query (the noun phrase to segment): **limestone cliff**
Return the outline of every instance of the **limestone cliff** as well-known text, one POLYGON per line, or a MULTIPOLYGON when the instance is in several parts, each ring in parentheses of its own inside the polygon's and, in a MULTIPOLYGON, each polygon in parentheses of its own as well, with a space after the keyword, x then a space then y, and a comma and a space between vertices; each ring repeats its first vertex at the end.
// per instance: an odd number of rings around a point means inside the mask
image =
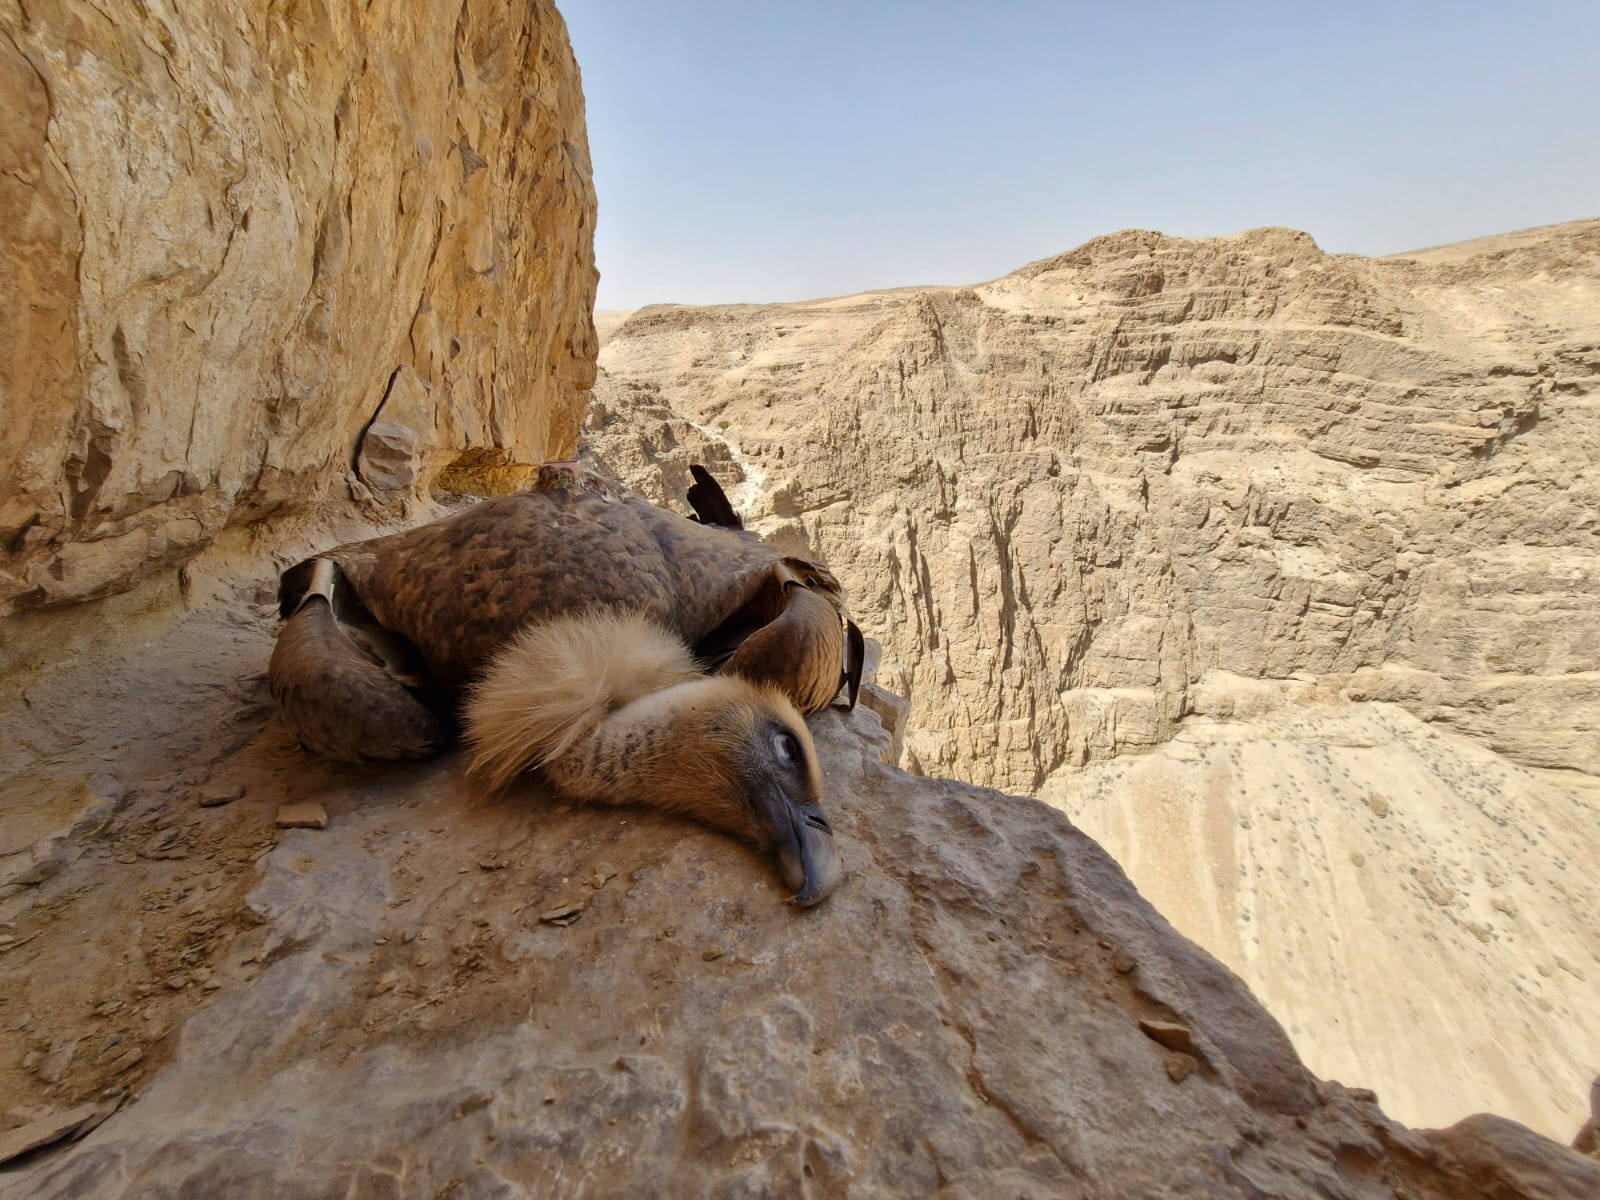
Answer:
POLYGON ((7 280, 0 341, 0 612, 105 596, 188 560, 230 526, 250 526, 352 494, 398 509, 465 451, 476 466, 570 455, 593 370, 593 193, 578 75, 563 23, 550 0, 423 5, 180 6, 159 2, 116 11, 74 0, 44 7, 0 2, 0 270, 7 280))
POLYGON ((1120 233, 975 289, 912 289, 785 306, 642 310, 612 335, 600 362, 618 384, 652 388, 683 417, 733 428, 740 449, 766 467, 784 450, 783 486, 768 496, 762 513, 848 570, 880 637, 893 628, 888 669, 932 720, 912 739, 915 765, 1033 790, 1059 767, 1165 740, 1206 671, 1274 679, 1309 678, 1356 695, 1393 700, 1480 737, 1523 763, 1595 771, 1600 715, 1597 561, 1595 376, 1600 373, 1600 221, 1387 260, 1325 255, 1304 235, 1273 229, 1212 241, 1120 233))
MULTIPOLYGON (((1600 475, 1600 220, 1380 260, 1322 253, 1308 236, 1280 229, 1198 240, 1121 232, 978 287, 907 289, 789 305, 643 309, 615 328, 601 352, 601 399, 613 413, 653 411, 727 443, 726 485, 742 486, 763 531, 810 545, 838 569, 864 628, 885 643, 885 681, 912 698, 908 766, 1047 796, 1067 809, 1113 852, 1166 914, 1267 994, 1316 1069, 1374 1084, 1407 1120, 1438 1122, 1484 1106, 1563 1134, 1581 1117, 1581 1090, 1600 1052, 1587 997, 1600 961, 1594 864, 1600 857, 1600 475)), ((588 433, 595 450, 646 487, 661 470, 612 425, 588 433)))

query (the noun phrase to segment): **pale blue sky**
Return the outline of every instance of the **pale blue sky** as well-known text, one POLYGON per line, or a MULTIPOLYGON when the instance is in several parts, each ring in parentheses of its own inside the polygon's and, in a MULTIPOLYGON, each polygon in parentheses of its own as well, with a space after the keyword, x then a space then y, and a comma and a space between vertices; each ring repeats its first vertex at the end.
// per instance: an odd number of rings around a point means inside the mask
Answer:
POLYGON ((1269 223, 1306 229, 1328 250, 1382 254, 1600 214, 1600 1, 1216 3, 836 0, 560 0, 582 70, 599 201, 600 309, 630 308, 649 303, 795 300, 910 284, 981 282, 1120 228, 1152 228, 1179 235, 1222 235, 1269 223))

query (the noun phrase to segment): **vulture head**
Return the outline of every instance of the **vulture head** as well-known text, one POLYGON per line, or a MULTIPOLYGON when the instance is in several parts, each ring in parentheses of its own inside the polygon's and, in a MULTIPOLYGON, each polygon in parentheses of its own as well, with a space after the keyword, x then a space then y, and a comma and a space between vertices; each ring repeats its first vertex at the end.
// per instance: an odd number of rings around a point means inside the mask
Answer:
POLYGON ((598 611, 560 617, 529 626, 490 661, 470 695, 463 715, 471 773, 490 786, 501 789, 525 771, 535 771, 563 795, 590 802, 637 803, 690 817, 734 836, 770 856, 797 906, 813 905, 829 895, 841 877, 841 862, 822 808, 821 776, 811 735, 795 706, 778 688, 734 675, 706 676, 681 640, 643 615, 626 611, 598 611))

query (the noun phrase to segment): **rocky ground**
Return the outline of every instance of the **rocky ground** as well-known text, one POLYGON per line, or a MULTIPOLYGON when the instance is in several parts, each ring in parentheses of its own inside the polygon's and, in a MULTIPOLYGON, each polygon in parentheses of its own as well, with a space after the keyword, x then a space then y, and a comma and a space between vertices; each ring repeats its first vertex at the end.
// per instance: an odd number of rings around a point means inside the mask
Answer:
POLYGON ((11 853, 0 919, 0 1150, 0 1196, 1050 1196, 1355 1196, 1592 1195, 1600 1167, 1511 1123, 1488 1119, 1425 1137, 1388 1122, 1366 1094, 1315 1081, 1299 1064, 1282 1030, 1235 977, 1171 929, 1094 843, 1041 803, 895 771, 889 739, 870 712, 824 714, 814 722, 850 878, 823 907, 794 913, 762 859, 718 836, 643 812, 574 809, 528 790, 489 800, 465 784, 453 757, 386 770, 328 766, 305 757, 270 718, 262 677, 274 624, 264 567, 215 554, 195 565, 184 615, 171 618, 172 595, 139 594, 73 632, 53 626, 52 668, 26 680, 5 718, 8 796, 34 796, 30 829, 52 833, 25 863, 11 853), (320 804, 326 828, 276 828, 281 805, 320 804), (123 637, 99 636, 114 615, 123 637))

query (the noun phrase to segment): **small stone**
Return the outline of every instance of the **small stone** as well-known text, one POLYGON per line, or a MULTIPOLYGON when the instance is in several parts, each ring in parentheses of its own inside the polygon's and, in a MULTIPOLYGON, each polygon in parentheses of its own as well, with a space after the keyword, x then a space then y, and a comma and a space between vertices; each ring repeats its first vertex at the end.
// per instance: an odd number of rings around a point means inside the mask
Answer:
MULTIPOLYGON (((495 1093, 486 1091, 473 1094, 462 1101, 451 1118, 457 1120, 488 1107, 495 1100, 495 1093)), ((494 1136, 491 1131, 488 1137, 492 1140, 494 1136)))
POLYGON ((34 1072, 38 1067, 44 1056, 44 1052, 34 1048, 24 1055, 22 1062, 23 1070, 30 1072, 34 1072))
POLYGON ((487 857, 478 861, 478 867, 482 870, 488 872, 494 872, 506 869, 511 864, 507 861, 492 857, 487 857))
POLYGON ((1164 1056, 1164 1065, 1169 1076, 1173 1082, 1180 1083, 1196 1070, 1198 1063, 1193 1057, 1185 1053, 1171 1052, 1164 1056))
POLYGON ((417 955, 414 961, 414 965, 419 968, 427 967, 435 961, 435 956, 426 950, 417 955))
POLYGON ((86 1105, 30 1122, 25 1126, 0 1133, 0 1165, 22 1156, 58 1142, 82 1136, 100 1124, 118 1105, 113 1101, 105 1104, 86 1105))
POLYGON ((75 1054, 77 1047, 76 1039, 58 1039, 44 1055, 37 1065, 37 1076, 43 1083, 52 1084, 59 1082, 66 1072, 75 1054))
POLYGON ((109 999, 100 1003, 93 1011, 93 1015, 100 1017, 105 1017, 113 1015, 125 1008, 125 1001, 118 999, 109 999))
POLYGON ((198 805, 205 808, 216 807, 228 804, 243 797, 245 790, 244 785, 234 784, 211 784, 200 791, 197 798, 198 805))
POLYGON ((380 976, 374 983, 371 990, 371 995, 375 997, 383 995, 391 991, 398 985, 400 977, 398 972, 391 970, 380 976))
POLYGON ((1379 818, 1385 818, 1389 814, 1391 807, 1389 799, 1381 793, 1370 792, 1367 799, 1370 810, 1379 818))
POLYGON ((1115 971, 1120 974, 1128 974, 1136 968, 1137 961, 1131 953, 1125 949, 1120 949, 1114 954, 1112 962, 1115 971))
POLYGON ((328 823, 328 818, 325 808, 319 803, 306 802, 283 805, 276 812, 275 823, 279 828, 294 828, 325 829, 328 823))
POLYGON ((135 1046, 127 1049, 110 1063, 108 1069, 110 1074, 114 1075, 122 1073, 142 1061, 145 1052, 139 1047, 135 1046))
POLYGON ((585 906, 581 903, 569 903, 539 914, 538 920, 543 923, 553 924, 564 927, 573 923, 582 915, 585 906))
POLYGON ((134 865, 138 860, 136 855, 129 853, 124 853, 116 855, 115 861, 122 865, 134 865))
POLYGON ((164 982, 166 987, 174 991, 180 991, 187 987, 190 981, 189 977, 185 974, 180 972, 167 977, 164 982))
POLYGON ((725 953, 725 949, 719 946, 715 946, 705 950, 702 955, 703 961, 710 962, 715 961, 723 957, 725 953))
POLYGON ((1187 1053, 1193 1050, 1193 1041, 1191 1031, 1186 1027, 1175 1023, 1141 1020, 1138 1026, 1146 1035, 1169 1050, 1181 1053, 1187 1053))
POLYGON ((179 843, 183 832, 178 827, 166 827, 153 834, 138 851, 139 858, 157 861, 181 860, 187 857, 187 850, 179 843))

